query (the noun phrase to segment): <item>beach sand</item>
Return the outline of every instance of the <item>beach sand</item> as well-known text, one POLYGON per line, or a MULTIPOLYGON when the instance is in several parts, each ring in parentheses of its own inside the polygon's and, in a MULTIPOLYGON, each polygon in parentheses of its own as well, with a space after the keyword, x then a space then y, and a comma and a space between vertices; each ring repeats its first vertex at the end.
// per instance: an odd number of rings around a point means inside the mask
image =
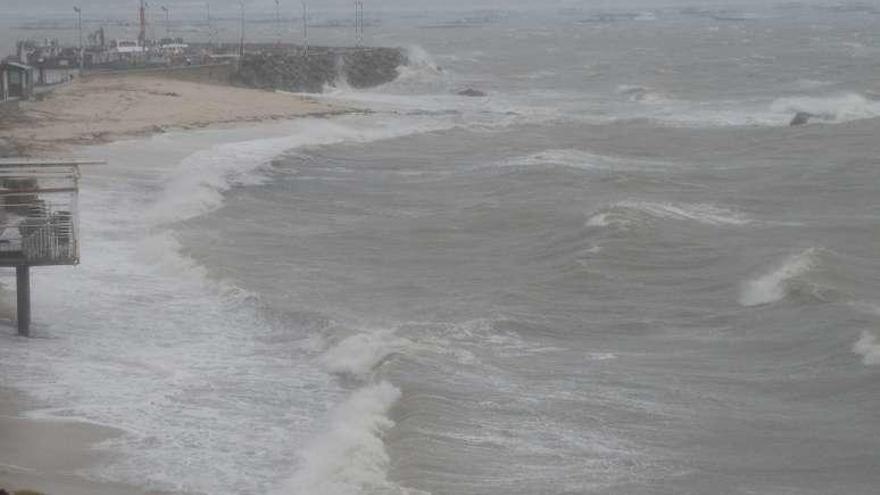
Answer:
POLYGON ((121 435, 120 431, 87 423, 37 420, 23 416, 23 411, 39 407, 24 394, 8 388, 0 388, 0 487, 12 493, 16 490, 31 489, 50 495, 158 495, 165 492, 148 491, 127 485, 89 480, 77 473, 82 470, 103 462, 106 455, 93 447, 100 442, 121 435))
MULTIPOLYGON (((57 89, 39 101, 22 102, 17 113, 3 112, 0 119, 0 154, 53 155, 72 152, 77 145, 95 144, 123 138, 162 132, 166 129, 182 129, 247 123, 310 116, 349 113, 352 109, 320 102, 299 95, 151 77, 118 76, 96 77, 79 80, 57 89)), ((9 491, 31 489, 50 495, 153 495, 166 492, 152 492, 136 487, 87 479, 78 473, 107 461, 104 454, 94 446, 123 433, 113 429, 81 422, 46 421, 27 417, 24 412, 42 407, 21 392, 0 386, 0 488, 9 491)))
POLYGON ((93 76, 75 81, 57 89, 40 100, 20 102, 20 113, 0 117, 0 137, 8 141, 6 146, 31 155, 45 155, 69 150, 71 145, 107 142, 121 138, 162 132, 169 128, 194 128, 215 125, 283 119, 311 115, 328 115, 351 112, 352 110, 293 94, 136 75, 115 76, 93 76))

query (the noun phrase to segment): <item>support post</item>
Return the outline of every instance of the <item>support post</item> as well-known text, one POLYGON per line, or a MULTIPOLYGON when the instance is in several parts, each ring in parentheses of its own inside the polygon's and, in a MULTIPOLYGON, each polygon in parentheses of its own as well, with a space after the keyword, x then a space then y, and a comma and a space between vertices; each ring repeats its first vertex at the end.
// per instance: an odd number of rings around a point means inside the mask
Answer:
POLYGON ((31 320, 30 307, 30 288, 29 265, 21 265, 16 267, 17 297, 17 318, 18 334, 22 336, 29 336, 30 318, 31 320))

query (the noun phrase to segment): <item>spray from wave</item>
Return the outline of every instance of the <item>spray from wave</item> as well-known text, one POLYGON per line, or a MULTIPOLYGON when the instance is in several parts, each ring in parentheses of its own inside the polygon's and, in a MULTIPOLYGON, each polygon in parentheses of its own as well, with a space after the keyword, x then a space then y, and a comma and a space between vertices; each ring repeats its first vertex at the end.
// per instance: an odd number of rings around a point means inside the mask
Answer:
POLYGON ((771 107, 774 113, 780 113, 788 117, 799 112, 805 112, 824 122, 835 123, 872 118, 880 116, 880 102, 871 100, 859 94, 852 93, 839 95, 820 97, 795 97, 781 98, 774 101, 771 107))
POLYGON ((320 361, 323 367, 331 373, 362 378, 366 376, 393 354, 402 351, 409 342, 404 339, 396 337, 392 331, 380 331, 369 333, 358 333, 343 340, 323 354, 320 361))
POLYGON ((710 204, 696 203, 669 203, 627 200, 616 203, 592 215, 586 222, 587 227, 613 227, 628 228, 648 222, 652 218, 657 219, 687 221, 693 221, 701 224, 715 226, 741 226, 753 222, 748 217, 734 210, 710 204))
POLYGON ((853 346, 853 352, 862 356, 863 363, 870 366, 875 365, 880 365, 880 344, 876 335, 868 331, 863 331, 860 338, 853 346))
POLYGON ((346 142, 367 142, 447 128, 453 125, 442 120, 414 119, 410 121, 394 120, 383 122, 374 120, 367 125, 367 121, 349 120, 302 119, 293 123, 292 135, 281 137, 222 144, 193 153, 180 162, 174 173, 167 179, 165 187, 148 214, 153 224, 159 224, 187 220, 215 210, 223 204, 225 192, 238 185, 253 185, 261 183, 264 179, 263 172, 272 159, 289 150, 305 146, 325 145, 346 142))
POLYGON ((814 247, 797 254, 786 258, 781 265, 753 280, 747 282, 742 286, 739 299, 740 304, 744 306, 755 306, 773 303, 783 299, 787 295, 789 287, 793 280, 807 273, 818 265, 818 252, 814 247))
POLYGON ((303 461, 302 466, 287 483, 284 489, 277 495, 354 495, 364 493, 413 493, 395 485, 386 478, 390 459, 382 439, 383 434, 395 424, 386 415, 400 396, 400 390, 384 381, 358 390, 332 413, 328 430, 302 451, 303 461))

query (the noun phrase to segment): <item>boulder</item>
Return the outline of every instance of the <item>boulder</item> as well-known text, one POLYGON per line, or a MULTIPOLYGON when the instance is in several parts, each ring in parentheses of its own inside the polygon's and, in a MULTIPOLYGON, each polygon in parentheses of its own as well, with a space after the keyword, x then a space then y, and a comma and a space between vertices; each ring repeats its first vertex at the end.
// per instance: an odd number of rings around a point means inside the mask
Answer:
POLYGON ((485 92, 471 88, 468 88, 457 92, 457 94, 461 96, 474 97, 483 97, 487 96, 485 92))
POLYGON ((799 126, 807 124, 811 118, 816 117, 816 115, 806 112, 801 111, 796 113, 796 114, 789 124, 791 126, 799 126))

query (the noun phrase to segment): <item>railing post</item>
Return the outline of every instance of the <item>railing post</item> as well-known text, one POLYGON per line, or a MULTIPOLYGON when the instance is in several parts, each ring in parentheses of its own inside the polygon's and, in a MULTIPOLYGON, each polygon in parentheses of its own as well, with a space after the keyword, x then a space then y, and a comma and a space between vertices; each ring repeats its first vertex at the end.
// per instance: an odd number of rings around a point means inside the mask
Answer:
POLYGON ((17 297, 17 318, 18 334, 22 336, 29 336, 30 318, 30 290, 29 269, 29 265, 18 265, 16 269, 17 297))

